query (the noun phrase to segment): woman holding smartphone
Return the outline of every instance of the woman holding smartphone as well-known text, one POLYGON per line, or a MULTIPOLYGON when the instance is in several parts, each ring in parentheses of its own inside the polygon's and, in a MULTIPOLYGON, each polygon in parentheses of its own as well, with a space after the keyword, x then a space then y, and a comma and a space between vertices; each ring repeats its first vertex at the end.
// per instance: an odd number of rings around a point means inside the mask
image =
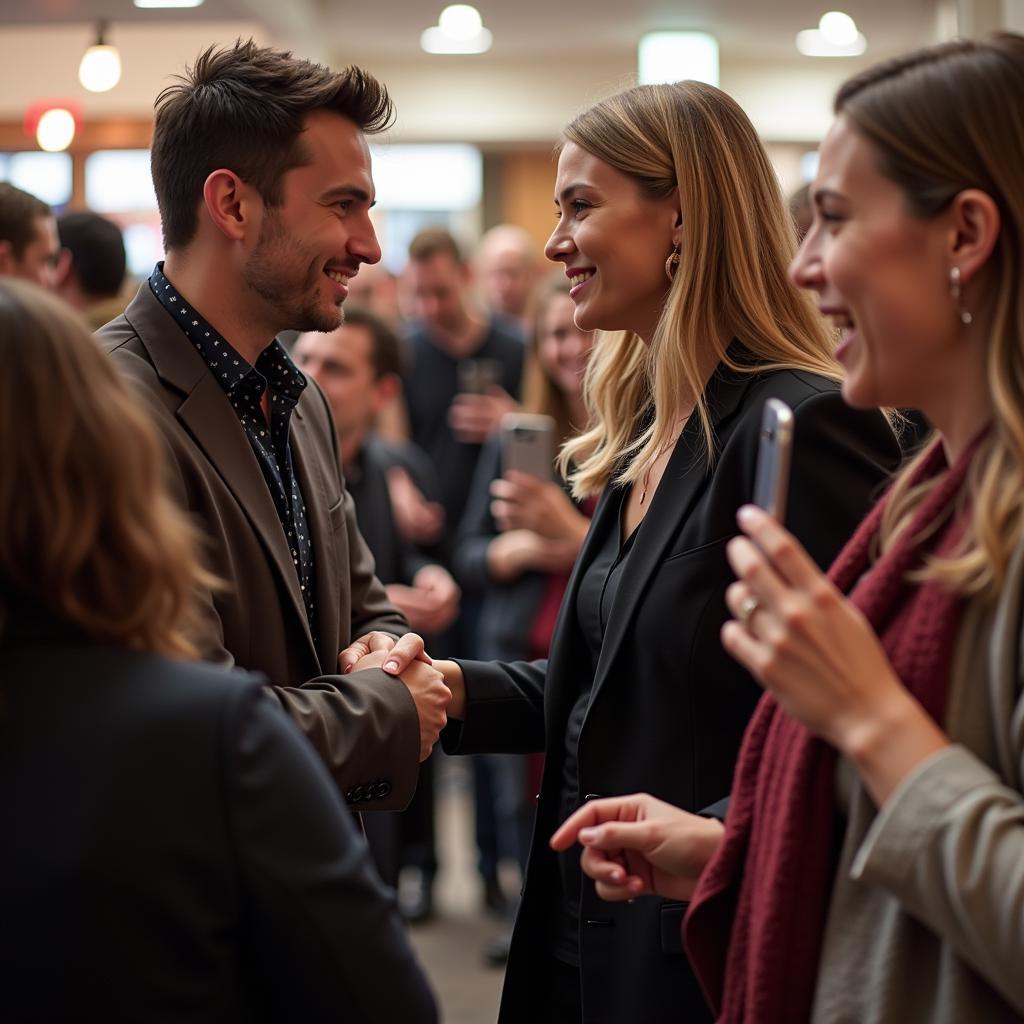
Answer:
POLYGON ((818 293, 820 307, 843 326, 838 356, 848 371, 843 393, 851 405, 920 407, 939 436, 902 472, 824 577, 790 532, 759 510, 744 507, 728 557, 739 579, 727 595, 735 619, 722 630, 723 645, 768 689, 745 737, 726 827, 709 843, 705 824, 644 796, 606 802, 577 814, 552 840, 563 849, 578 835, 586 847, 584 868, 609 900, 653 890, 686 897, 701 874, 687 924, 687 946, 719 1021, 1000 1022, 1024 1016, 1024 873, 1024 706, 1021 695, 1024 606, 1024 304, 1020 284, 1024 270, 1024 36, 1007 34, 927 48, 868 69, 841 87, 813 189, 816 219, 791 270, 795 282, 818 293))
POLYGON ((760 693, 754 680, 721 650, 717 632, 727 616, 725 545, 735 529, 735 510, 752 492, 763 404, 773 396, 794 409, 796 440, 789 497, 789 522, 820 564, 827 564, 872 502, 876 488, 901 457, 894 436, 881 413, 852 411, 841 401, 832 335, 810 301, 785 275, 796 237, 771 166, 749 120, 727 94, 698 82, 630 89, 584 112, 565 129, 555 188, 557 222, 546 253, 565 268, 579 328, 600 331, 587 371, 588 428, 561 452, 576 497, 601 496, 564 597, 547 662, 438 662, 454 695, 444 744, 449 751, 546 752, 527 878, 509 957, 501 1020, 645 1021, 704 1020, 708 1013, 679 943, 682 903, 658 899, 618 905, 602 903, 579 871, 579 857, 552 852, 546 839, 585 800, 647 788, 689 812, 704 809, 728 796, 739 740, 760 693))

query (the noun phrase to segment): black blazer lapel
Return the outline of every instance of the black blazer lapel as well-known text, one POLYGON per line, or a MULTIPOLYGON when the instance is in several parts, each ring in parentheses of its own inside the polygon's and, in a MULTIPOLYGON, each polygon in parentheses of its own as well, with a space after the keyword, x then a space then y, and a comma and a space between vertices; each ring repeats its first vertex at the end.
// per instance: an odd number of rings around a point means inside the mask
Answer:
MULTIPOLYGON (((161 380, 185 395, 175 414, 233 495, 260 539, 286 590, 306 636, 310 650, 314 650, 296 573, 280 521, 256 458, 226 395, 204 362, 153 295, 148 284, 144 283, 126 312, 126 318, 135 329, 161 380)), ((307 511, 314 502, 307 501, 307 511)))
MULTIPOLYGON (((710 478, 701 424, 692 417, 687 424, 673 453, 646 515, 637 529, 633 548, 627 560, 611 610, 594 681, 591 708, 598 692, 606 681, 652 576, 656 571, 667 549, 682 528, 696 503, 704 492, 710 478)), ((706 398, 715 432, 736 412, 753 378, 749 375, 736 376, 720 367, 709 383, 706 398)))

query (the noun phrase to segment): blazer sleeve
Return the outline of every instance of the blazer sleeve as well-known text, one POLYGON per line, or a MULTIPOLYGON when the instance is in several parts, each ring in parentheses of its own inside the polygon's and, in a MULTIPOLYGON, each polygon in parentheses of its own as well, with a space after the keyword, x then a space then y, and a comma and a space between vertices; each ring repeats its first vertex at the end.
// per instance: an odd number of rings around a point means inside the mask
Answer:
POLYGON ((548 661, 544 660, 529 662, 478 662, 456 659, 464 674, 466 693, 466 718, 462 721, 452 719, 441 734, 442 748, 449 754, 493 753, 529 753, 543 751, 545 746, 544 691, 548 661))
POLYGON ((432 993, 413 953, 395 906, 394 894, 382 886, 371 865, 367 847, 315 755, 281 713, 254 688, 246 688, 225 715, 222 785, 233 857, 238 869, 243 934, 254 961, 253 968, 269 1000, 268 1015, 271 1019, 314 1021, 353 1020, 401 1021, 428 1024, 438 1019, 432 993))

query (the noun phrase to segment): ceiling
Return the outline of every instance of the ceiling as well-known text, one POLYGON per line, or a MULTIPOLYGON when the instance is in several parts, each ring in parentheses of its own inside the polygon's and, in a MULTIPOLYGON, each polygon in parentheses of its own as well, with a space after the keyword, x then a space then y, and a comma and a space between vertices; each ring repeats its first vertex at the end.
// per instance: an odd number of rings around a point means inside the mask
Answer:
MULTIPOLYGON (((698 29, 712 32, 719 40, 724 59, 802 59, 792 45, 796 31, 814 26, 830 0, 691 0, 685 3, 652 0, 479 0, 476 4, 496 40, 489 56, 460 59, 478 61, 492 59, 528 60, 542 56, 575 61, 590 53, 596 57, 634 46, 641 33, 655 29, 698 29)), ((315 46, 326 57, 334 58, 348 54, 429 61, 419 50, 419 34, 435 22, 445 0, 206 0, 199 8, 184 10, 139 10, 128 0, 0 0, 0 33, 3 25, 107 21, 135 26, 240 20, 264 22, 271 34, 308 49, 315 46)), ((950 5, 937 0, 842 0, 838 4, 854 17, 869 43, 869 54, 884 55, 934 40, 939 9, 950 5)))

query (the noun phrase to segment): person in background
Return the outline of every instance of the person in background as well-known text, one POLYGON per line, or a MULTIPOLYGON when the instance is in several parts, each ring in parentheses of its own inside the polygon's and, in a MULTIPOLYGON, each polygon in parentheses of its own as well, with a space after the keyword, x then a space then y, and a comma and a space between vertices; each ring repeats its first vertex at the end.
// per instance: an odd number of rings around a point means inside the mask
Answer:
POLYGON ((5 453, 0 472, 0 940, 0 1015, 6 1022, 98 1018, 108 1021, 376 1020, 434 1022, 434 1000, 389 895, 375 876, 364 844, 322 763, 278 706, 266 697, 262 677, 199 663, 195 638, 202 630, 196 593, 218 585, 199 564, 200 537, 166 490, 162 442, 141 405, 70 309, 32 285, 4 280, 0 287, 0 427, 5 453))
POLYGON ((534 325, 531 303, 541 275, 538 247, 526 230, 513 224, 500 224, 485 232, 476 249, 474 260, 475 274, 484 304, 495 315, 503 317, 522 331, 524 338, 529 337, 534 325))
MULTIPOLYGON (((403 537, 397 526, 390 499, 388 475, 393 467, 409 465, 408 451, 400 452, 373 433, 376 414, 393 401, 401 386, 401 344, 392 330, 382 321, 357 307, 346 306, 345 320, 340 327, 329 333, 306 332, 298 338, 291 353, 298 367, 318 382, 332 410, 346 486, 354 502, 360 532, 374 557, 376 577, 384 584, 390 601, 407 619, 412 629, 428 638, 446 630, 457 616, 460 592, 448 571, 403 537)), ((423 814, 433 814, 432 779, 421 767, 421 779, 410 806, 401 812, 381 812, 364 817, 364 828, 379 871, 385 882, 397 889, 405 845, 416 842, 416 826, 423 814)))
MULTIPOLYGON (((411 440, 429 454, 438 476, 445 526, 442 548, 449 566, 455 534, 462 515, 483 444, 498 428, 502 415, 517 408, 525 349, 515 329, 479 309, 472 296, 472 274, 452 234, 440 229, 425 229, 412 239, 403 282, 408 310, 412 317, 407 333, 410 356, 404 379, 411 440)), ((479 866, 486 907, 502 915, 508 907, 498 877, 499 852, 494 811, 494 786, 487 765, 474 765, 479 866)), ((477 599, 463 599, 459 618, 446 635, 437 639, 437 653, 470 655, 475 651, 477 599)), ((412 908, 429 912, 436 857, 424 847, 422 858, 423 881, 412 908)))
POLYGON ((127 303, 122 297, 126 268, 126 254, 122 231, 113 221, 91 212, 64 213, 57 221, 58 235, 63 252, 56 276, 55 289, 62 299, 82 314, 93 329, 99 328, 122 313, 127 303))
POLYGON ((97 334, 115 364, 145 401, 166 442, 174 493, 205 531, 211 566, 230 586, 205 596, 204 657, 264 673, 273 693, 325 760, 347 800, 365 810, 405 807, 415 788, 419 760, 427 757, 444 722, 449 693, 379 581, 342 480, 332 417, 324 395, 296 369, 277 335, 284 330, 333 330, 341 321, 348 280, 381 255, 369 213, 374 194, 367 134, 385 129, 394 114, 386 88, 356 66, 337 72, 250 41, 210 48, 157 99, 152 152, 153 177, 167 253, 125 311, 97 334), (337 657, 355 638, 369 648, 416 651, 416 657, 397 679, 383 666, 343 675, 337 657))
POLYGON ((1022 910, 1024 903, 1024 703, 1021 692, 1024 627, 1024 313, 1024 36, 1007 33, 924 48, 868 68, 841 86, 812 191, 816 217, 790 272, 843 329, 837 355, 847 371, 842 393, 853 407, 919 407, 935 426, 938 437, 905 467, 824 576, 789 531, 761 511, 745 505, 727 554, 739 580, 730 587, 722 643, 767 689, 744 740, 725 828, 639 795, 587 805, 551 841, 561 849, 580 838, 585 869, 608 900, 632 899, 651 891, 691 900, 686 943, 717 1021, 873 1021, 882 1024, 999 1024, 1024 1017, 1022 910))
MULTIPOLYGON (((480 659, 510 661, 546 658, 556 618, 571 569, 587 531, 595 502, 592 498, 578 505, 566 492, 566 484, 552 464, 552 479, 545 480, 513 471, 503 472, 500 438, 495 437, 484 448, 457 537, 453 565, 459 580, 467 589, 482 595, 477 642, 480 659)), ((594 336, 576 326, 569 281, 561 273, 540 288, 535 304, 535 326, 524 377, 523 412, 551 417, 554 452, 586 426, 587 416, 583 398, 583 379, 594 336)), ((524 876, 534 818, 533 798, 540 780, 540 755, 482 754, 491 763, 496 785, 496 814, 501 852, 513 854, 524 876)), ((506 962, 511 930, 484 949, 485 961, 497 965, 506 962)))
POLYGON ((809 230, 813 220, 813 206, 810 196, 810 185, 805 183, 793 192, 788 199, 788 207, 796 229, 797 241, 801 242, 809 230))
POLYGON ((507 967, 500 1021, 705 1021, 708 1010, 681 948, 679 901, 648 900, 612 905, 600 901, 574 854, 551 851, 547 840, 560 822, 591 799, 646 789, 678 807, 710 813, 728 795, 741 739, 760 687, 717 641, 731 576, 725 558, 737 507, 752 494, 765 399, 780 398, 794 411, 796 438, 789 492, 789 523, 820 565, 828 563, 870 505, 876 488, 902 457, 894 434, 882 413, 850 410, 841 399, 834 337, 809 298, 786 278, 796 238, 773 168, 750 121, 732 98, 708 84, 690 81, 632 88, 585 111, 565 129, 554 194, 559 219, 545 251, 565 268, 580 328, 601 330, 587 372, 588 430, 561 450, 576 497, 601 496, 565 595, 547 662, 434 661, 454 694, 443 746, 451 753, 546 751, 533 844, 507 967))
POLYGON ((49 206, 34 196, 6 182, 0 182, 0 276, 11 276, 31 281, 49 289, 54 286, 60 258, 60 246, 55 219, 49 206))

